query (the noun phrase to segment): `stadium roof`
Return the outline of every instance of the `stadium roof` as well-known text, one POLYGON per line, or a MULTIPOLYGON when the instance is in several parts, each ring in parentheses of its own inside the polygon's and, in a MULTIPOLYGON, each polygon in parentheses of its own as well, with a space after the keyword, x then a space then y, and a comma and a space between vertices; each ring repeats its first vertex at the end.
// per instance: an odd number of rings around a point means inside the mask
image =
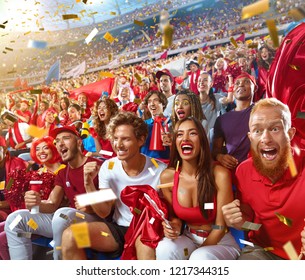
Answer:
POLYGON ((47 31, 51 31, 84 26, 110 19, 122 14, 128 13, 160 1, 158 0, 62 0, 58 1, 54 0, 2 0, 0 3, 0 25, 5 23, 5 32, 47 31), (68 14, 73 14, 79 17, 76 19, 63 20, 63 16, 68 14))

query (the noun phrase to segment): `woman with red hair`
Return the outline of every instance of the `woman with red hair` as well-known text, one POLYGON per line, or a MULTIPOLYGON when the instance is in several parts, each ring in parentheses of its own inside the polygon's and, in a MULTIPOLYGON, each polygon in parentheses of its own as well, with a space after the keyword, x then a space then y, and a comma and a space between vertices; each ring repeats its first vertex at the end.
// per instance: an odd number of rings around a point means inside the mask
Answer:
MULTIPOLYGON (((66 166, 60 162, 61 158, 53 142, 55 140, 49 136, 44 136, 33 141, 30 152, 32 159, 41 167, 36 171, 28 171, 25 169, 17 169, 11 172, 9 175, 13 180, 11 188, 4 191, 4 197, 9 204, 12 212, 16 210, 25 208, 24 201, 24 193, 30 189, 30 181, 42 181, 42 186, 40 191, 41 195, 41 199, 47 199, 54 185, 54 179, 59 170, 66 166)), ((0 259, 6 260, 10 259, 6 236, 4 230, 5 221, 0 224, 0 259)))

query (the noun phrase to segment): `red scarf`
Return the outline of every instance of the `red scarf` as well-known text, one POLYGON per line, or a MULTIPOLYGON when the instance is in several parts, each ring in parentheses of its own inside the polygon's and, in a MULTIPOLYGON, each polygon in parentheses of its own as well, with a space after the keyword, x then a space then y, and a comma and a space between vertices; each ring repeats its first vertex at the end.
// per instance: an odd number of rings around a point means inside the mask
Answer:
MULTIPOLYGON (((20 132, 18 122, 15 122, 13 127, 16 140, 17 140, 17 143, 15 144, 13 137, 12 129, 10 127, 9 132, 9 138, 10 146, 15 149, 16 144, 18 144, 22 142, 24 142, 24 140, 20 132)), ((25 149, 26 147, 25 143, 23 146, 18 149, 25 149)))
POLYGON ((189 89, 194 92, 194 93, 198 95, 199 93, 197 87, 198 77, 199 79, 200 73, 200 69, 199 69, 195 72, 191 72, 190 75, 190 84, 189 89))

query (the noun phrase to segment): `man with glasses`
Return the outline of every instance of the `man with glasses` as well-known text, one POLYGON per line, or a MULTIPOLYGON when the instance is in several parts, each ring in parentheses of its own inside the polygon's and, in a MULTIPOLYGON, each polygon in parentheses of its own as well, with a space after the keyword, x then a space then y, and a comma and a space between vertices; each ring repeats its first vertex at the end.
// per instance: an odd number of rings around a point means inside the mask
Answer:
MULTIPOLYGON (((79 134, 74 126, 65 126, 54 129, 51 133, 58 151, 61 156, 63 162, 66 163, 66 168, 60 170, 55 179, 55 185, 47 200, 41 200, 39 192, 31 190, 25 193, 25 203, 27 210, 19 210, 12 213, 8 216, 6 221, 5 230, 7 237, 11 260, 21 260, 32 259, 32 253, 31 234, 34 234, 54 239, 54 259, 60 259, 60 251, 62 232, 73 222, 94 221, 100 219, 94 213, 93 209, 90 207, 79 209, 75 202, 75 196, 86 192, 84 184, 84 166, 86 162, 97 161, 101 166, 101 162, 96 159, 84 156, 82 152, 82 141, 79 134), (39 206, 39 213, 33 215, 29 210, 35 206, 39 206), (67 197, 69 202, 69 207, 61 207, 65 197, 67 197)), ((94 178, 94 185, 98 191, 98 178, 94 178)))

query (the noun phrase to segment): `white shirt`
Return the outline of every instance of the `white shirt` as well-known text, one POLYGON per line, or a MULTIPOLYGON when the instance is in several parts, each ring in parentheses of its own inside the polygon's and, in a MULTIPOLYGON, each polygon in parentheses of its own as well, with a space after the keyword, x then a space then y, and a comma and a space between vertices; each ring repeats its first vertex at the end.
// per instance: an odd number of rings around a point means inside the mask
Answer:
POLYGON ((146 161, 144 168, 141 173, 136 176, 128 176, 122 166, 122 162, 116 157, 105 161, 102 165, 98 175, 99 177, 99 188, 111 188, 117 197, 115 204, 115 208, 113 216, 113 220, 119 225, 124 226, 129 226, 133 216, 129 209, 121 200, 120 195, 122 191, 126 186, 137 185, 149 185, 156 190, 157 185, 160 184, 160 175, 163 170, 167 167, 164 163, 155 159, 158 164, 158 168, 152 163, 151 158, 145 155, 146 161), (113 162, 113 168, 109 170, 109 162, 113 162), (150 172, 148 168, 151 168, 154 173, 154 175, 150 172))

